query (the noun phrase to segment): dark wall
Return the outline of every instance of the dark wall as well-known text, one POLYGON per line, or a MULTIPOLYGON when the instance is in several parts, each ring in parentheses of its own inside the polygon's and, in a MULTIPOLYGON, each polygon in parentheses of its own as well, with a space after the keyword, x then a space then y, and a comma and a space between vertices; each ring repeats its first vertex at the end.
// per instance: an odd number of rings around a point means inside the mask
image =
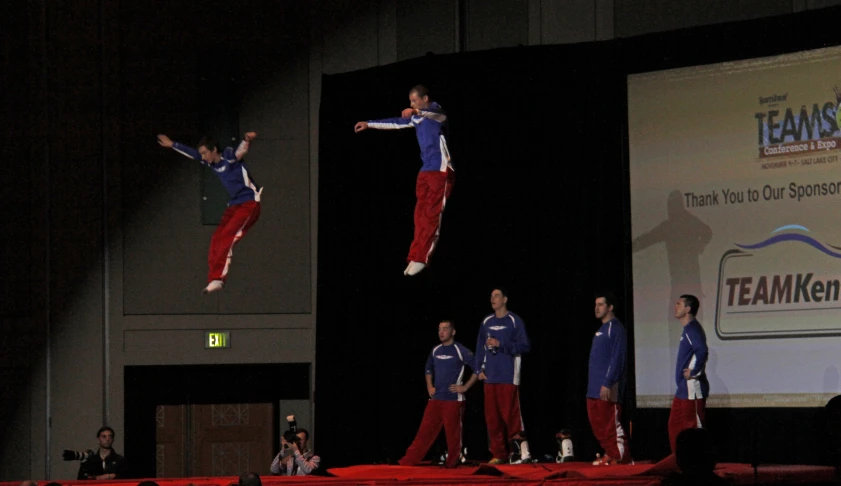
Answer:
MULTIPOLYGON (((3 276, 0 280, 0 395, 5 397, 26 395, 29 389, 28 377, 33 366, 32 360, 23 359, 33 349, 38 349, 41 341, 39 334, 40 328, 29 317, 37 303, 31 291, 33 282, 29 279, 29 270, 37 259, 40 247, 31 247, 31 241, 39 226, 34 217, 33 199, 29 196, 34 180, 38 180, 31 161, 41 151, 29 145, 30 136, 45 134, 43 129, 36 130, 32 122, 37 119, 41 107, 31 93, 38 93, 39 81, 38 73, 30 59, 28 9, 27 1, 8 1, 6 8, 18 15, 0 15, 0 87, 0 106, 4 107, 0 122, 0 130, 5 134, 0 149, 0 156, 11 163, 0 180, 0 202, 5 209, 0 212, 0 266, 3 276)), ((17 463, 29 464, 29 456, 26 452, 30 445, 28 432, 30 416, 26 399, 0 401, 0 421, 3 425, 3 435, 14 435, 19 448, 6 447, 0 439, 0 453, 8 456, 17 463)), ((15 477, 13 468, 0 466, 0 477, 15 477)))
MULTIPOLYGON (((23 188, 30 187, 32 179, 28 141, 30 130, 29 121, 30 91, 37 88, 38 78, 30 78, 29 49, 27 45, 29 25, 25 22, 26 16, 3 16, 0 25, 3 33, 0 60, 0 82, 4 88, 0 93, 0 102, 4 108, 4 115, 0 121, 0 127, 6 135, 0 152, 5 160, 16 160, 16 177, 0 177, 0 196, 3 207, 16 209, 0 212, 0 225, 4 230, 4 236, 0 242, 0 262, 7 276, 0 283, 0 317, 25 316, 31 308, 31 297, 28 292, 21 292, 27 285, 26 275, 31 259, 27 244, 32 237, 32 202, 23 188)), ((13 7, 26 7, 26 2, 19 2, 13 7)))
POLYGON ((312 306, 310 223, 310 184, 308 88, 299 81, 306 80, 307 7, 304 2, 255 1, 236 4, 221 2, 184 3, 172 2, 124 2, 120 10, 123 113, 122 149, 125 159, 121 165, 123 217, 124 313, 132 315, 179 314, 311 314, 312 306), (207 298, 187 289, 205 284, 207 244, 228 198, 214 173, 171 150, 159 148, 155 138, 159 132, 193 147, 204 134, 217 138, 222 146, 236 146, 245 131, 256 131, 258 135, 245 159, 252 178, 264 188, 259 222, 236 247, 226 291, 207 298))
MULTIPOLYGON (((338 456, 343 464, 398 460, 414 435, 426 402, 422 366, 436 340, 435 329, 439 319, 453 317, 459 324, 457 339, 473 348, 481 318, 490 312, 488 297, 493 286, 503 285, 511 292, 510 308, 524 319, 534 348, 523 360, 523 377, 520 390, 523 416, 535 456, 555 455, 554 433, 567 426, 577 435, 576 454, 589 459, 597 450, 584 412, 588 349, 597 324, 593 317, 593 290, 610 287, 620 298, 617 314, 629 328, 629 382, 624 414, 636 459, 660 459, 668 453, 665 410, 634 410, 633 335, 630 270, 625 81, 631 73, 766 56, 835 44, 830 10, 680 31, 602 43, 511 49, 423 58, 359 72, 324 77, 321 119, 317 377, 320 447, 325 457, 338 456), (355 121, 396 116, 406 107, 409 87, 424 82, 450 115, 450 145, 458 179, 444 215, 440 246, 427 270, 412 279, 401 274, 412 233, 413 187, 420 160, 413 130, 352 132, 355 121), (347 451, 336 446, 342 438, 362 434, 372 437, 370 447, 347 451), (342 415, 329 413, 340 402, 342 415), (365 418, 348 423, 346 416, 365 418)), ((819 463, 826 460, 820 409, 722 410, 710 410, 709 428, 714 432, 722 461, 819 463), (791 437, 796 449, 770 447, 770 429, 791 437)), ((488 459, 480 385, 469 392, 464 438, 472 459, 488 459)))
MULTIPOLYGON (((177 205, 163 208, 157 215, 175 220, 168 238, 152 238, 141 230, 152 218, 142 212, 160 203, 165 192, 180 189, 179 199, 199 208, 200 185, 180 176, 197 175, 200 168, 157 146, 154 135, 163 132, 190 143, 198 140, 204 127, 199 116, 212 108, 202 96, 202 78, 234 74, 243 89, 259 83, 264 91, 291 91, 277 75, 292 55, 306 59, 310 8, 307 2, 252 1, 235 4, 220 2, 17 1, 10 0, 0 23, 0 92, 4 169, 0 182, 3 210, 0 214, 0 397, 0 410, 0 477, 29 478, 35 472, 60 470, 44 463, 56 450, 46 451, 47 416, 51 416, 50 447, 61 447, 99 427, 107 417, 122 422, 122 397, 107 394, 122 387, 123 345, 123 306, 141 300, 142 289, 153 289, 152 312, 164 313, 160 289, 172 286, 166 298, 197 303, 182 314, 228 314, 311 313, 311 268, 308 110, 284 117, 269 102, 242 115, 260 119, 263 145, 253 150, 250 159, 270 158, 272 165, 252 168, 275 193, 264 209, 262 245, 251 245, 250 252, 269 256, 248 266, 244 246, 239 268, 239 282, 253 283, 253 290, 240 285, 241 297, 227 305, 202 300, 199 291, 205 282, 207 248, 212 231, 201 224, 198 209, 192 214, 177 205), (146 266, 123 273, 124 261, 137 261, 137 244, 142 243, 146 266), (300 128, 295 132, 275 135, 290 122, 300 128), (277 281, 278 266, 285 271, 281 284, 257 285, 277 281), (153 275, 149 270, 163 267, 171 272, 153 275), (281 151, 278 146, 284 143, 301 149, 281 151)), ((242 93, 226 89, 208 94, 240 103, 242 93)), ((298 82, 293 96, 307 105, 309 90, 298 82)), ((172 326, 182 329, 188 316, 172 326)))

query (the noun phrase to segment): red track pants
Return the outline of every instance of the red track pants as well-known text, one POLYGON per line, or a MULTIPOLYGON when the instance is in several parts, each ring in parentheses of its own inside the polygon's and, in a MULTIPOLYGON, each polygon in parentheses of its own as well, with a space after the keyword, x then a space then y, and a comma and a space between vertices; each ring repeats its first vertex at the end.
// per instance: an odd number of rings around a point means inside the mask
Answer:
POLYGON ((519 386, 512 384, 489 384, 484 384, 484 407, 486 422, 490 440, 490 451, 494 458, 506 460, 508 456, 507 443, 524 430, 521 414, 519 398, 519 386))
POLYGON ((225 280, 229 269, 234 246, 256 222, 259 218, 261 207, 259 202, 253 201, 249 201, 228 207, 224 212, 221 220, 211 240, 208 256, 209 271, 208 276, 208 282, 215 280, 225 280))
POLYGON ((441 218, 447 201, 451 194, 455 179, 454 171, 448 168, 446 172, 434 171, 425 171, 419 172, 416 185, 416 194, 417 200, 414 213, 414 237, 409 250, 407 261, 413 261, 427 264, 430 256, 435 249, 440 233, 441 218))
POLYGON ((671 408, 668 425, 668 430, 671 450, 674 454, 676 447, 676 438, 681 431, 691 428, 702 428, 704 424, 705 414, 705 398, 691 400, 674 397, 671 408))
POLYGON ((420 463, 434 442, 443 426, 445 431, 448 449, 447 466, 453 467, 457 465, 461 454, 462 436, 462 418, 465 405, 465 401, 429 400, 427 404, 421 424, 414 440, 407 450, 405 456, 397 462, 401 465, 416 465, 420 463))
POLYGON ((624 430, 621 424, 621 413, 622 407, 617 403, 599 399, 587 398, 587 406, 588 416, 594 436, 598 440, 606 455, 622 464, 630 461, 630 453, 624 430))

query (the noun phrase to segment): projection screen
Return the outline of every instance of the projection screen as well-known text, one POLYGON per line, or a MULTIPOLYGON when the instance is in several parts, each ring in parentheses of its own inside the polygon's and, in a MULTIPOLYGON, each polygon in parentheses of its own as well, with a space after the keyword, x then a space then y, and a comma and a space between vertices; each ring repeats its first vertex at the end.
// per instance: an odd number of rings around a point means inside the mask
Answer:
POLYGON ((841 95, 841 48, 831 48, 774 57, 634 75, 628 79, 633 297, 637 407, 669 407, 675 392, 675 360, 682 326, 674 316, 674 304, 682 293, 696 295, 702 303, 697 317, 705 330, 710 353, 706 369, 710 387, 709 407, 818 407, 841 392, 841 159, 841 140, 836 113, 841 95))

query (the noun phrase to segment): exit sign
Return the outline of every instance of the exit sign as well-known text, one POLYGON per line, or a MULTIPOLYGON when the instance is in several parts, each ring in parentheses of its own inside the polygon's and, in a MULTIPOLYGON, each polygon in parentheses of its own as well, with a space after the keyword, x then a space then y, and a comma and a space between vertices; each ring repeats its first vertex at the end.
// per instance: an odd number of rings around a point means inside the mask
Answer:
POLYGON ((205 338, 204 343, 205 349, 209 349, 230 348, 230 331, 218 331, 216 332, 205 332, 205 338))

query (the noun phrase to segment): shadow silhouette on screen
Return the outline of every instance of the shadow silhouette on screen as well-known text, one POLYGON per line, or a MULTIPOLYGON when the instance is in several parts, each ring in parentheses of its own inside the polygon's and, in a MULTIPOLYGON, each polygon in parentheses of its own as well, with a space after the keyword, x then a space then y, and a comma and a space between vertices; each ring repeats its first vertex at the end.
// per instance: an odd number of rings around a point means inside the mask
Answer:
MULTIPOLYGON (((669 343, 677 344, 681 334, 681 324, 674 318, 673 305, 683 293, 697 296, 703 305, 705 298, 702 289, 700 266, 700 258, 713 235, 711 228, 704 222, 685 208, 683 194, 678 190, 672 190, 667 197, 667 218, 649 231, 641 234, 632 240, 632 252, 636 253, 656 244, 664 243, 666 251, 670 277, 670 301, 664 304, 664 308, 667 312, 666 321, 668 323, 669 343)), ((704 325, 700 308, 696 319, 704 325)), ((677 356, 672 356, 672 367, 677 356)))

